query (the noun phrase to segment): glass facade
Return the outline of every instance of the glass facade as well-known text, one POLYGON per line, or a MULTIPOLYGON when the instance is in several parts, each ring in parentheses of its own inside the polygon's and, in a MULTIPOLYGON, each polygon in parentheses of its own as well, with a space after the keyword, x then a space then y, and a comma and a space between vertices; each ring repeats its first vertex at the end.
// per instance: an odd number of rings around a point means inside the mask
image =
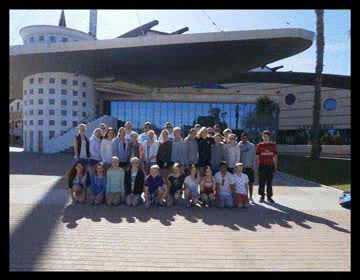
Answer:
POLYGON ((228 127, 235 131, 241 131, 245 129, 246 131, 257 130, 261 128, 256 126, 256 121, 255 114, 256 104, 240 104, 218 103, 163 102, 157 101, 111 101, 111 115, 119 120, 119 126, 123 126, 126 121, 130 120, 133 125, 133 130, 140 132, 143 130, 143 126, 146 121, 151 122, 157 135, 168 121, 172 123, 173 127, 177 126, 181 127, 183 131, 183 135, 187 135, 191 127, 197 123, 207 127, 212 126, 216 123, 220 124, 222 128, 228 127))

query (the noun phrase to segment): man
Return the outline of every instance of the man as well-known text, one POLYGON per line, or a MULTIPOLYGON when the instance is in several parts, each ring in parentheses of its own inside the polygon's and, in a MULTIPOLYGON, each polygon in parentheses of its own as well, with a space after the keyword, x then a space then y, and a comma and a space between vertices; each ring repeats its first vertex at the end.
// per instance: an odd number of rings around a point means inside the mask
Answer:
POLYGON ((256 148, 254 144, 248 141, 248 136, 246 132, 241 133, 241 140, 238 145, 240 149, 240 161, 244 166, 243 173, 247 175, 249 180, 249 199, 253 202, 252 194, 253 192, 254 177, 254 173, 256 166, 256 148))
POLYGON ((128 143, 130 143, 132 140, 131 134, 135 131, 132 130, 132 123, 129 121, 128 120, 125 124, 125 138, 128 143))
POLYGON ((105 123, 101 123, 99 126, 101 130, 101 139, 103 139, 106 134, 108 129, 106 124, 105 123))
MULTIPOLYGON (((144 132, 139 135, 139 141, 142 145, 144 142, 144 141, 148 140, 148 133, 151 128, 151 123, 149 122, 145 122, 144 127, 144 132)), ((157 141, 157 137, 155 133, 154 136, 154 140, 157 141)))
POLYGON ((229 208, 233 207, 233 193, 235 188, 233 175, 227 171, 227 165, 225 161, 223 161, 220 165, 220 171, 215 174, 216 188, 216 194, 218 202, 218 207, 220 208, 229 207, 229 208))
MULTIPOLYGON (((169 122, 168 121, 165 125, 165 128, 168 132, 168 137, 170 141, 172 141, 174 137, 173 132, 173 127, 171 123, 169 122)), ((160 135, 159 140, 160 143, 162 141, 162 137, 160 135)))
POLYGON ((213 137, 214 135, 214 131, 212 127, 208 127, 207 129, 208 133, 208 137, 213 137))
POLYGON ((276 171, 277 167, 277 155, 276 144, 270 143, 270 139, 271 133, 269 130, 265 130, 262 134, 263 142, 259 143, 256 147, 256 154, 258 169, 259 183, 259 187, 258 192, 261 197, 259 202, 264 202, 265 192, 264 193, 265 186, 265 182, 267 187, 266 192, 267 200, 271 203, 275 203, 272 198, 273 194, 272 185, 273 175, 276 171))

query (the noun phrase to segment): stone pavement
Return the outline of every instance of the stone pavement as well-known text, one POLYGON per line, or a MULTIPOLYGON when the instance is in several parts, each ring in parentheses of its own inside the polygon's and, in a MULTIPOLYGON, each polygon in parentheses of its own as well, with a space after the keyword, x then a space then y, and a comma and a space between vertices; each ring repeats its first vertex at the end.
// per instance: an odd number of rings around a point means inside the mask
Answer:
POLYGON ((292 271, 322 271, 326 270, 343 271, 350 271, 350 211, 340 207, 336 201, 341 192, 330 188, 320 187, 291 176, 278 172, 274 180, 274 205, 256 203, 248 209, 205 209, 198 207, 186 209, 181 205, 169 208, 156 208, 146 209, 142 206, 137 208, 79 205, 71 205, 66 192, 66 183, 63 177, 71 161, 71 155, 61 154, 46 156, 20 152, 10 152, 10 271, 46 271, 50 270, 63 271, 71 270, 80 271, 180 271, 184 270, 199 271, 292 271))

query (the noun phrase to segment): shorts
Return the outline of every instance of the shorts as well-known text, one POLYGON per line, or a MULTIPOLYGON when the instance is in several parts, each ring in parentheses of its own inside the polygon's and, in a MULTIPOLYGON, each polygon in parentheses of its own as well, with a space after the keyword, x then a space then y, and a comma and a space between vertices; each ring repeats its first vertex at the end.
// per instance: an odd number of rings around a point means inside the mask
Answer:
POLYGON ((240 203, 245 204, 249 204, 249 200, 247 195, 245 194, 235 193, 234 196, 234 201, 235 205, 238 205, 240 203))
POLYGON ((252 184, 254 183, 254 169, 250 168, 244 168, 243 171, 243 173, 247 175, 249 180, 249 183, 252 184))

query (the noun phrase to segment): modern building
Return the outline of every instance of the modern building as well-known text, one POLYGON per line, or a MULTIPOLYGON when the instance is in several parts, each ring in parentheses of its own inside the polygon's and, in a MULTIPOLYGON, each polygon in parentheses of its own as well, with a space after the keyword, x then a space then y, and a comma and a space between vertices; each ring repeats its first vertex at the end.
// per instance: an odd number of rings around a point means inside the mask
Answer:
MULTIPOLYGON (((24 99, 24 147, 26 151, 53 153, 70 147, 78 124, 85 121, 88 125, 88 135, 102 121, 116 128, 131 119, 135 130, 141 130, 145 121, 150 121, 158 133, 168 120, 175 126, 181 126, 186 134, 195 123, 208 124, 219 123, 236 131, 246 130, 256 136, 260 130, 266 127, 274 131, 279 141, 291 143, 306 141, 312 120, 312 109, 314 73, 276 72, 280 67, 270 69, 266 65, 299 53, 311 47, 315 33, 302 29, 282 29, 185 34, 187 27, 169 34, 151 29, 160 22, 156 21, 145 24, 114 39, 96 40, 96 11, 91 10, 89 33, 67 28, 63 12, 58 26, 40 25, 25 27, 19 31, 25 45, 10 47, 10 97, 24 99), (261 119, 256 113, 257 98, 266 96, 279 106, 268 119, 261 119)), ((321 122, 324 131, 342 135, 350 143, 350 77, 324 74, 323 78, 321 122)))

